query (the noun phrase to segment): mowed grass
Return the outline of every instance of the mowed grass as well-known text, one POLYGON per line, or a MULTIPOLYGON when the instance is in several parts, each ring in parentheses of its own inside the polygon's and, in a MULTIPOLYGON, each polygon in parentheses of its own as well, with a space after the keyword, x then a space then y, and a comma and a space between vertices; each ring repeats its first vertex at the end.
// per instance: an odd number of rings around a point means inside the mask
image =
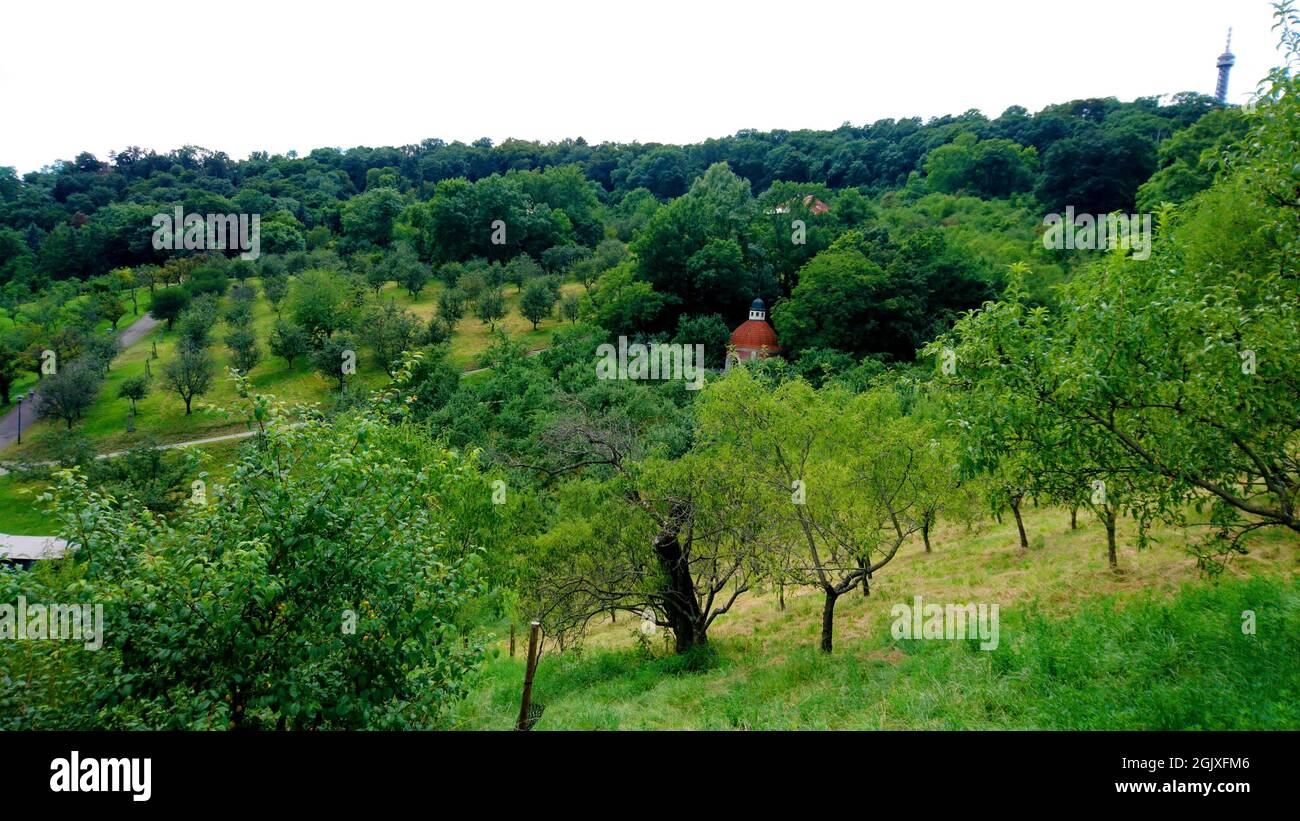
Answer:
POLYGON ((16 535, 53 535, 55 524, 43 505, 36 500, 50 483, 45 480, 26 480, 10 474, 0 476, 0 533, 16 535))
MULTIPOLYGON (((56 535, 59 527, 47 503, 37 500, 53 483, 52 479, 20 477, 14 474, 0 475, 0 533, 16 535, 56 535)), ((239 450, 250 443, 249 439, 238 439, 176 449, 191 451, 199 456, 198 471, 210 487, 226 481, 233 473, 239 450)))
MULTIPOLYGON (((645 649, 635 638, 639 620, 625 616, 599 626, 583 651, 560 653, 548 643, 536 676, 534 699, 547 707, 537 729, 993 729, 997 728, 1172 729, 1300 728, 1300 539, 1277 530, 1265 534, 1216 583, 1198 576, 1181 532, 1164 531, 1159 542, 1140 552, 1133 547, 1131 522, 1123 531, 1119 574, 1106 568, 1104 530, 1092 521, 1071 532, 1067 513, 1039 509, 1027 519, 1032 536, 1042 535, 1041 547, 1021 552, 1011 524, 942 534, 930 555, 915 543, 874 577, 871 597, 849 594, 836 605, 835 652, 828 656, 817 650, 822 598, 815 590, 787 596, 784 612, 771 592, 750 596, 714 624, 707 650, 675 657, 660 634, 645 649), (998 603, 1001 644, 989 652, 969 640, 894 640, 890 608, 918 595, 930 604, 998 603), (1243 634, 1243 611, 1255 612, 1256 634, 1243 634)), ((470 695, 449 717, 457 728, 509 729, 518 711, 524 664, 497 642, 470 695)))
MULTIPOLYGON (((462 370, 477 368, 483 352, 496 340, 496 334, 504 330, 512 340, 521 341, 530 351, 548 347, 551 333, 564 322, 558 318, 558 307, 550 317, 539 322, 536 330, 519 312, 521 293, 513 284, 504 288, 507 314, 493 329, 473 315, 472 306, 467 307, 467 313, 456 325, 451 339, 449 361, 462 370)), ((437 313, 437 298, 446 287, 437 280, 430 282, 421 293, 419 299, 412 301, 407 291, 394 283, 390 283, 380 292, 380 298, 385 301, 389 300, 419 316, 426 322, 437 313)), ((562 295, 584 293, 581 283, 568 282, 561 285, 562 295)))
MULTIPOLYGON (((151 441, 174 443, 246 430, 241 419, 214 412, 208 408, 239 409, 239 401, 229 376, 230 354, 223 341, 229 330, 223 322, 214 327, 209 348, 216 363, 216 376, 208 392, 194 401, 191 414, 186 415, 183 401, 162 379, 162 366, 174 356, 179 334, 160 324, 114 360, 101 392, 75 428, 91 437, 99 453, 119 451, 151 441), (149 396, 137 404, 134 433, 126 433, 129 402, 117 397, 122 381, 144 372, 148 360, 153 377, 149 396), (152 359, 153 343, 157 344, 157 359, 152 359)), ((272 394, 285 403, 328 404, 336 397, 337 383, 317 373, 306 359, 298 359, 292 367, 271 354, 266 341, 277 317, 268 301, 260 294, 254 310, 254 328, 263 349, 263 359, 250 375, 254 391, 272 394)), ((482 353, 496 338, 487 325, 471 316, 458 321, 450 344, 450 360, 461 369, 475 368, 482 353)), ((532 349, 545 347, 561 320, 552 315, 534 331, 530 322, 518 314, 519 292, 508 285, 506 297, 508 316, 496 326, 532 349)), ((378 299, 393 302, 426 320, 436 312, 436 301, 443 285, 433 281, 414 302, 405 290, 389 282, 378 299)), ((49 441, 67 429, 66 421, 44 417, 24 433, 23 443, 6 450, 4 458, 19 458, 40 451, 42 440, 49 441)), ((366 345, 363 328, 356 334, 360 343, 357 374, 348 380, 353 385, 378 389, 389 379, 366 345)), ((564 286, 566 294, 582 287, 575 282, 564 286)))

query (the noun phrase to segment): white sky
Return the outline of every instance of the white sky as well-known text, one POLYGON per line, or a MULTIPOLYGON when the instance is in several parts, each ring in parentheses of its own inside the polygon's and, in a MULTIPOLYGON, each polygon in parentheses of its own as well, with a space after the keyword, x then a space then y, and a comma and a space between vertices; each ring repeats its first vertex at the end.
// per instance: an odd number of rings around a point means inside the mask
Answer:
POLYGON ((23 173, 89 149, 101 158, 130 144, 165 151, 190 143, 244 158, 252 150, 305 152, 320 146, 400 145, 431 137, 468 142, 479 137, 682 143, 727 135, 743 128, 831 128, 889 117, 953 115, 974 107, 993 118, 1014 103, 1035 111, 1046 104, 1093 96, 1133 97, 1190 90, 1213 93, 1216 61, 1231 25, 1236 59, 1228 99, 1239 103, 1279 58, 1267 0, 974 0, 823 0, 796 2, 693 0, 506 0, 315 2, 74 2, 11 0, 0 11, 0 162, 23 173))

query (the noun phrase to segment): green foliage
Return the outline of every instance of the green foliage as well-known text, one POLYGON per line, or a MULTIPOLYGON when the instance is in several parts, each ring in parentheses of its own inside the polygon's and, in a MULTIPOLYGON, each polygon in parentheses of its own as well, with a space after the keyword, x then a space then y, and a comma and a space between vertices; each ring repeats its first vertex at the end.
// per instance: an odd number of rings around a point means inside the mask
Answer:
MULTIPOLYGON (((1245 186, 1231 177, 1200 194, 1177 214, 1163 214, 1154 253, 1144 261, 1112 253, 1062 288, 1058 310, 1027 307, 1018 272, 1005 299, 957 323, 954 339, 932 344, 927 352, 938 355, 945 345, 955 350, 958 417, 970 432, 968 450, 985 470, 1008 454, 1036 475, 1062 457, 1107 483, 1107 491, 1142 517, 1179 521, 1188 505, 1207 511, 1213 529, 1208 540, 1193 546, 1206 569, 1214 570, 1249 531, 1274 524, 1300 531, 1296 505, 1300 479, 1290 457, 1298 435, 1300 388, 1289 365, 1300 355, 1296 283, 1286 275, 1299 248, 1277 241, 1297 235, 1295 210, 1270 200, 1269 190, 1300 190, 1295 169, 1268 161, 1277 143, 1268 138, 1240 156, 1238 175, 1259 178, 1261 185, 1245 186), (1244 237, 1238 233, 1243 223, 1256 228, 1244 237), (1241 252, 1222 255, 1225 243, 1241 252)), ((1263 128, 1293 129, 1284 117, 1263 128)))
POLYGON ((262 351, 255 334, 251 328, 245 327, 237 327, 225 337, 225 342, 231 353, 231 364, 242 374, 247 375, 261 361, 262 351))
POLYGON ((0 401, 6 406, 10 404, 10 396, 12 388, 18 378, 22 363, 15 335, 9 334, 0 337, 0 401))
POLYGON ((207 344, 212 330, 220 318, 219 303, 213 295, 200 295, 191 302, 178 318, 177 329, 182 339, 194 346, 203 346, 207 344))
POLYGON ((554 310, 556 302, 556 295, 543 280, 532 280, 523 292, 520 302, 520 314, 532 323, 535 331, 540 320, 550 317, 554 310))
POLYGON ((74 422, 78 420, 92 404, 102 384, 103 374, 101 365, 88 357, 81 357, 65 363, 55 374, 43 380, 41 388, 41 412, 66 422, 67 429, 71 430, 74 422))
POLYGON ((215 362, 205 348, 191 343, 183 343, 178 346, 173 358, 164 365, 162 373, 165 384, 178 394, 184 403, 187 416, 191 414, 193 399, 206 393, 211 386, 215 373, 215 362))
POLYGON ((437 318, 441 320, 448 333, 463 318, 469 298, 465 292, 455 287, 449 287, 440 292, 437 301, 437 318))
POLYGON ((587 246, 593 246, 603 238, 603 212, 597 192, 598 186, 586 178, 582 167, 577 164, 554 166, 535 171, 511 171, 506 179, 517 182, 532 202, 546 205, 564 215, 572 229, 573 236, 580 243, 587 246))
POLYGON ((186 282, 184 286, 192 296, 196 297, 206 294, 211 294, 219 297, 225 294, 229 286, 229 279, 224 271, 218 266, 210 264, 195 269, 186 282))
POLYGON ((974 133, 967 132, 958 136, 953 142, 932 150, 926 157, 924 166, 927 181, 934 190, 949 194, 966 193, 985 198, 1005 197, 1032 188, 1037 161, 1037 153, 1033 147, 1025 148, 1008 139, 978 140, 974 133))
POLYGON ((1216 175, 1223 167, 1223 157, 1231 145, 1245 136, 1250 121, 1238 111, 1229 109, 1219 109, 1209 112, 1187 128, 1178 131, 1160 145, 1157 154, 1159 167, 1151 177, 1138 188, 1136 205, 1139 211, 1153 212, 1162 202, 1180 204, 1211 185, 1216 175))
POLYGON ((581 315, 581 302, 577 294, 567 294, 561 297, 559 304, 559 310, 561 318, 575 324, 581 315))
MULTIPOLYGON (((232 294, 232 299, 222 312, 222 318, 231 329, 247 329, 253 324, 253 304, 250 300, 235 298, 232 294)), ((235 293, 246 293, 246 289, 244 289, 235 293)))
POLYGON ((436 726, 444 707, 460 696, 483 649, 477 641, 462 646, 456 613, 480 593, 480 548, 474 537, 494 517, 488 489, 470 454, 442 450, 420 432, 366 411, 329 423, 292 424, 261 396, 252 400, 251 415, 264 426, 259 446, 242 450, 230 481, 209 487, 206 503, 171 521, 155 516, 130 497, 113 500, 70 471, 62 476, 54 497, 65 534, 82 545, 72 558, 47 563, 33 573, 0 574, 5 601, 92 602, 104 608, 103 650, 90 653, 74 642, 3 642, 5 669, 26 685, 0 693, 0 719, 6 727, 82 729, 344 729, 436 726))
POLYGON ((307 332, 290 322, 281 319, 277 319, 268 338, 268 343, 272 354, 285 360, 291 368, 295 360, 306 355, 311 349, 311 340, 307 332))
POLYGON ((188 305, 190 300, 190 294, 186 289, 176 286, 160 289, 152 294, 149 311, 154 318, 167 323, 167 329, 171 330, 175 320, 188 305))
POLYGON ((400 284, 410 295, 415 300, 430 279, 430 269, 417 257, 415 251, 407 244, 403 243, 387 256, 383 264, 387 267, 389 277, 400 284))
POLYGON ((415 350, 423 329, 419 320, 415 315, 397 308, 393 303, 371 309, 366 318, 367 339, 374 350, 379 365, 390 376, 395 374, 400 363, 401 353, 415 350))
MULTIPOLYGON (((757 210, 747 181, 734 174, 724 163, 714 164, 691 186, 690 191, 658 211, 631 245, 638 277, 664 296, 664 307, 689 306, 691 311, 735 315, 756 296, 773 294, 775 285, 761 276, 746 256, 751 243, 750 224, 757 210)), ((675 322, 676 313, 669 311, 662 320, 675 322)))
POLYGON ((773 310, 773 319, 782 348, 795 354, 807 348, 834 348, 857 354, 884 354, 905 361, 937 332, 945 328, 963 310, 976 307, 990 295, 987 280, 979 268, 949 246, 943 234, 932 229, 914 232, 895 244, 881 231, 848 231, 801 269, 795 290, 773 310))
POLYGON ((506 305, 504 295, 499 289, 489 288, 480 293, 475 303, 475 316, 484 324, 488 325, 491 331, 495 331, 496 323, 506 316, 506 305))
POLYGON ((279 313, 280 305, 288 292, 289 285, 287 277, 277 275, 262 278, 262 289, 268 301, 277 314, 279 313))
POLYGON ((571 270, 577 263, 591 256, 591 249, 578 245, 557 245, 545 250, 540 257, 540 261, 543 268, 552 273, 560 273, 571 270))
POLYGON ((724 363, 728 345, 730 344, 730 330, 722 317, 716 314, 695 316, 683 314, 678 319, 677 329, 672 341, 677 344, 690 345, 700 344, 704 346, 705 366, 711 369, 721 369, 724 363))
POLYGON ((658 318, 668 301, 664 295, 656 292, 652 283, 637 279, 631 264, 625 263, 612 269, 601 276, 597 290, 590 296, 593 309, 593 320, 608 331, 611 336, 625 335, 634 336, 655 326, 658 318))
POLYGON ((428 203, 413 209, 413 225, 419 233, 421 251, 440 263, 479 257, 495 260, 506 260, 524 251, 537 258, 549 247, 573 240, 573 224, 565 212, 531 199, 518 175, 505 177, 494 175, 472 183, 464 179, 445 180, 437 185, 434 198, 428 203), (505 239, 501 242, 493 242, 494 236, 505 239))
POLYGON ((380 187, 365 192, 349 200, 339 211, 345 249, 387 247, 392 240, 394 225, 398 216, 406 205, 399 192, 390 187, 380 187))
POLYGON ((137 402, 141 401, 148 395, 151 383, 148 377, 143 373, 126 379, 119 385, 118 398, 130 400, 133 413, 137 402))
POLYGON ((300 275, 293 281, 288 298, 289 315, 294 323, 305 330, 317 343, 348 325, 349 319, 344 301, 344 286, 338 275, 322 270, 309 270, 300 275))
POLYGON ((126 312, 126 308, 122 301, 114 293, 106 292, 99 295, 96 301, 96 309, 103 318, 109 321, 112 329, 116 330, 118 322, 126 312))
POLYGON ((348 375, 344 370, 345 363, 356 360, 356 353, 359 347, 354 339, 347 333, 340 333, 323 340, 311 355, 312 366, 327 380, 336 381, 339 390, 343 391, 346 385, 348 375))
POLYGON ((1133 208, 1138 187, 1155 171, 1155 145, 1153 139, 1140 129, 1129 126, 1109 128, 1090 125, 1078 129, 1075 134, 1055 142, 1043 155, 1041 176, 1035 189, 1036 196, 1051 210, 1062 213, 1068 205, 1081 213, 1105 214, 1115 210, 1129 211, 1133 208))
POLYGON ((149 511, 169 515, 177 513, 192 494, 191 482, 199 473, 199 457, 189 449, 162 449, 148 442, 143 446, 133 449, 122 455, 106 459, 89 459, 80 465, 88 483, 105 495, 121 500, 132 499, 149 511))

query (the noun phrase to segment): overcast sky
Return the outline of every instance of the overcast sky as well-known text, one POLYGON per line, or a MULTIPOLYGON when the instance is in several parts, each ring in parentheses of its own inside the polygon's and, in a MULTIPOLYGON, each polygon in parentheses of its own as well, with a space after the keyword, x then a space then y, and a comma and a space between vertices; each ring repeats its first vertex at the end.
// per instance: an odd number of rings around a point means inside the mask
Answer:
POLYGON ((1090 0, 1084 4, 1043 0, 866 0, 799 2, 680 0, 509 0, 314 2, 70 2, 19 0, 0 9, 0 100, 6 109, 0 133, 0 163, 25 172, 88 150, 102 158, 130 144, 165 151, 190 143, 242 158, 255 150, 304 153, 320 146, 401 145, 432 137, 468 142, 479 137, 685 143, 751 129, 831 128, 889 118, 954 114, 976 107, 992 118, 1014 103, 1036 111, 1046 104, 1093 96, 1134 97, 1190 90, 1212 93, 1228 26, 1236 59, 1228 99, 1240 102, 1278 59, 1267 0, 1090 0))

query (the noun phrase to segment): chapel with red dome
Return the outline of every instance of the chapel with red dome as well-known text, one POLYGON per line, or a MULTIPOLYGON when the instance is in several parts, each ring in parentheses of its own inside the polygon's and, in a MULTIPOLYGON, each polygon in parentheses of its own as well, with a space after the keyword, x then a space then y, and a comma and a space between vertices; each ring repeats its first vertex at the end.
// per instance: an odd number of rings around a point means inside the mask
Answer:
POLYGON ((765 306, 761 298, 756 298, 751 305, 748 319, 731 333, 731 348, 726 359, 726 370, 734 363, 777 355, 781 351, 775 331, 766 320, 765 306))

